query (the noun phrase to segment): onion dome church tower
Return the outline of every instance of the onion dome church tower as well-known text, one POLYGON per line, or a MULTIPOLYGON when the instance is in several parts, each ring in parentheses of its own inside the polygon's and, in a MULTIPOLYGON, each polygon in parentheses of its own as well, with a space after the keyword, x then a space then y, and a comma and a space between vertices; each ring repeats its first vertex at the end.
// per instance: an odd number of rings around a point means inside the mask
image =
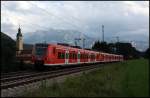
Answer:
POLYGON ((22 35, 20 26, 19 26, 17 35, 16 36, 16 50, 17 54, 20 54, 23 49, 23 36, 22 35))

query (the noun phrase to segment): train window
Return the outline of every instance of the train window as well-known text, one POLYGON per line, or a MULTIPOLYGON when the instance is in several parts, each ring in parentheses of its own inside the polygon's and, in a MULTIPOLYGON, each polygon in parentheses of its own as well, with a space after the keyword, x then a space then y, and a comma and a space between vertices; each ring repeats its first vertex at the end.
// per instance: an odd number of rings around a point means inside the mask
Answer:
POLYGON ((72 59, 74 59, 74 53, 72 53, 72 59))
POLYGON ((71 59, 71 53, 69 53, 69 59, 71 59))
POLYGON ((75 59, 77 59, 77 54, 75 54, 75 59))
POLYGON ((74 55, 74 59, 78 58, 77 57, 75 53, 74 55))
POLYGON ((84 54, 82 54, 82 59, 84 59, 84 54))
POLYGON ((56 50, 54 46, 53 51, 53 53, 54 55, 56 50))
POLYGON ((58 59, 61 59, 61 52, 58 52, 58 59))
POLYGON ((82 59, 84 59, 84 54, 82 54, 82 59))
POLYGON ((65 55, 64 53, 58 52, 58 59, 64 59, 65 55))
POLYGON ((72 59, 72 53, 69 53, 69 59, 72 59))
POLYGON ((86 59, 86 54, 84 54, 84 59, 86 59))
POLYGON ((73 59, 77 58, 76 57, 74 52, 73 55, 73 59))
POLYGON ((83 60, 84 58, 84 53, 83 55, 83 60))
POLYGON ((36 55, 45 55, 47 50, 47 48, 43 47, 36 47, 35 51, 36 55))
POLYGON ((66 59, 70 58, 69 57, 69 53, 66 53, 66 59))
POLYGON ((80 54, 78 54, 78 59, 80 59, 80 54))
POLYGON ((65 55, 64 53, 61 53, 61 59, 64 59, 65 55))

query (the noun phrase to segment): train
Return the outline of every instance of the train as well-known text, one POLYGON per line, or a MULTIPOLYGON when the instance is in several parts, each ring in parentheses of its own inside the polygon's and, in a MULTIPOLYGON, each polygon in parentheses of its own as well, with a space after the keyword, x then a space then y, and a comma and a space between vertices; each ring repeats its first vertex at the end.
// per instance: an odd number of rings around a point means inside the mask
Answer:
POLYGON ((101 52, 90 50, 79 48, 67 46, 59 44, 54 44, 40 43, 36 43, 33 48, 33 52, 32 61, 37 68, 40 68, 44 66, 65 66, 69 65, 73 66, 81 64, 101 63, 112 62, 124 61, 123 60, 123 55, 112 54, 108 53, 101 52))

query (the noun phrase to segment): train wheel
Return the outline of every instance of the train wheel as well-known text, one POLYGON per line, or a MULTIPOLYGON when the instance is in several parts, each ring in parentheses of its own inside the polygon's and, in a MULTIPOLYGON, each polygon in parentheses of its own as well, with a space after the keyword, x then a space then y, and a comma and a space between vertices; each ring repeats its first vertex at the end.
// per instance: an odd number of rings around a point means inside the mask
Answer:
POLYGON ((34 66, 36 70, 44 70, 45 68, 44 63, 42 62, 35 62, 34 66))

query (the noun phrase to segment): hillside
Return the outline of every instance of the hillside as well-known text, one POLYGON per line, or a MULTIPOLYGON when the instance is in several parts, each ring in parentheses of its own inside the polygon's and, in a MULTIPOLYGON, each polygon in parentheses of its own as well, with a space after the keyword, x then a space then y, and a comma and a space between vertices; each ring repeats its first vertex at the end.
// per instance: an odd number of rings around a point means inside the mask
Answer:
POLYGON ((16 51, 15 41, 10 37, 2 32, 1 33, 1 50, 2 48, 1 53, 1 57, 2 57, 1 61, 2 59, 1 64, 2 71, 7 70, 9 69, 7 68, 11 68, 13 66, 15 59, 15 49, 16 51))
MULTIPOLYGON (((1 59, 2 57, 1 62, 1 66, 2 72, 7 72, 11 71, 22 70, 23 67, 24 69, 24 66, 16 63, 16 56, 15 58, 16 50, 16 41, 12 39, 12 38, 5 34, 6 33, 1 32, 1 50, 2 48, 1 53, 1 59)), ((32 44, 27 44, 25 42, 23 46, 25 50, 31 50, 33 46, 32 44)))
POLYGON ((16 43, 15 45, 16 42, 10 37, 2 32, 1 33, 1 45, 2 49, 1 47, 2 51, 2 54, 1 55, 3 59, 7 60, 11 60, 12 58, 13 57, 15 56, 16 45, 15 47, 16 43))
MULTIPOLYGON (((67 43, 73 45, 75 45, 75 40, 73 39, 78 38, 82 38, 82 37, 86 39, 85 42, 85 47, 89 48, 91 45, 91 43, 92 45, 94 40, 95 42, 95 39, 90 37, 89 37, 81 32, 74 30, 68 30, 54 29, 51 29, 47 30, 40 30, 33 32, 32 32, 29 34, 25 33, 27 34, 24 34, 24 42, 26 43, 30 43, 32 44, 40 42, 44 42, 46 41, 48 43, 67 43)), ((82 41, 78 42, 77 44, 81 46, 83 45, 82 41)))

